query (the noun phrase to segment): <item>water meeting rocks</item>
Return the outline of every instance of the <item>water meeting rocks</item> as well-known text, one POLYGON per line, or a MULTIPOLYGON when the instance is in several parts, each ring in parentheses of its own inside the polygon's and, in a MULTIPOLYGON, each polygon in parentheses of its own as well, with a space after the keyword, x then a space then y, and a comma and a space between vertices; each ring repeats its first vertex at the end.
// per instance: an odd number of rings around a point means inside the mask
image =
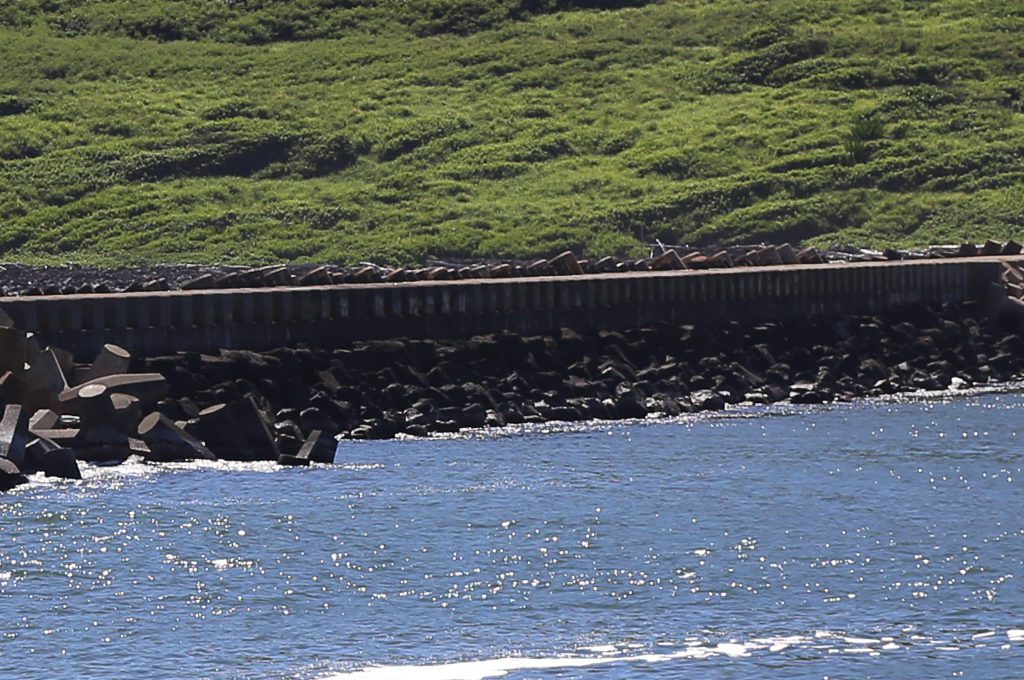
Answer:
POLYGON ((144 456, 149 460, 163 462, 199 459, 216 460, 216 456, 198 439, 188 433, 164 415, 154 412, 145 417, 138 425, 138 433, 149 449, 149 453, 144 456))
MULTIPOLYGON (((636 419, 720 410, 738 404, 802 403, 817 404, 920 390, 957 389, 1006 381, 1024 374, 1024 317, 1019 298, 1006 296, 1024 275, 1008 269, 1004 287, 997 286, 988 302, 938 306, 906 305, 881 315, 801 318, 784 321, 709 322, 680 325, 653 323, 621 331, 555 327, 539 336, 504 332, 450 340, 411 338, 348 342, 335 347, 284 347, 264 352, 225 349, 215 353, 180 352, 163 356, 135 357, 115 345, 104 346, 92 362, 86 363, 0 322, 0 395, 0 486, 11 488, 36 471, 74 479, 80 477, 77 461, 119 462, 135 455, 151 462, 198 459, 264 460, 294 466, 333 462, 337 440, 439 435, 464 429, 562 421, 636 419)), ((568 257, 557 263, 537 261, 536 268, 572 267, 568 257)), ((797 255, 776 248, 775 254, 783 262, 797 255)), ((261 276, 282 276, 282 271, 267 270, 261 276)), ((678 267, 671 256, 661 266, 678 267)))

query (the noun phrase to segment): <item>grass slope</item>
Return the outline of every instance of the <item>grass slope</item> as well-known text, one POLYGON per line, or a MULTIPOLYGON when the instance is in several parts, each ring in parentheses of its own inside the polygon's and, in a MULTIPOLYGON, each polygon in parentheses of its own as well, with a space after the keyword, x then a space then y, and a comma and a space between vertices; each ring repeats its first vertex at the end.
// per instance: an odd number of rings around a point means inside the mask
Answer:
POLYGON ((0 5, 0 258, 115 263, 298 260, 411 262, 433 257, 529 257, 571 248, 591 255, 636 250, 645 242, 701 243, 770 240, 896 245, 1024 236, 1024 5, 1000 0, 851 0, 844 2, 781 0, 665 0, 661 2, 567 2, 560 0, 177 0, 28 0, 0 5))

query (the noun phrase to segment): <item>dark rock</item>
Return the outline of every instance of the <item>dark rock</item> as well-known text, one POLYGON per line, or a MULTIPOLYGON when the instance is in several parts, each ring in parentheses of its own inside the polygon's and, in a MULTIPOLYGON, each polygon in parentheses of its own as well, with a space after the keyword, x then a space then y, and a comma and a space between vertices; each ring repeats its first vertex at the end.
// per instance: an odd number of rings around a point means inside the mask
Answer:
POLYGON ((300 432, 296 426, 295 433, 289 432, 277 432, 275 436, 275 442, 281 455, 293 456, 297 454, 301 447, 304 440, 301 435, 301 430, 300 432))
POLYGON ((584 420, 585 416, 577 407, 570 405, 561 405, 557 406, 550 406, 540 409, 541 413, 546 420, 551 421, 559 421, 574 422, 584 420))
POLYGON ((328 416, 323 413, 319 408, 312 406, 304 409, 300 412, 298 424, 304 433, 311 433, 315 431, 327 432, 332 438, 340 429, 338 423, 328 416))
POLYGON ((266 420, 250 396, 223 404, 218 404, 200 411, 197 430, 205 444, 218 458, 243 461, 260 460, 277 460, 279 452, 266 420))
POLYGON ((487 410, 479 404, 471 404, 461 409, 455 419, 461 427, 472 428, 478 428, 482 427, 486 424, 487 410))
POLYGON ((11 462, 20 472, 25 463, 26 449, 29 439, 29 412, 19 405, 8 405, 4 407, 3 416, 0 420, 0 457, 11 462))
POLYGON ((614 405, 619 417, 624 418, 635 418, 637 419, 646 417, 647 413, 643 398, 635 392, 631 391, 626 391, 615 398, 614 405))
POLYGON ((319 431, 313 431, 306 439, 297 456, 314 462, 328 464, 333 464, 335 459, 337 444, 333 437, 319 431))
POLYGON ((0 373, 7 371, 20 378, 24 374, 28 348, 27 343, 27 335, 24 331, 12 327, 0 326, 0 373))
POLYGON ((40 460, 40 468, 44 473, 46 477, 52 477, 77 480, 82 478, 74 450, 69 448, 57 447, 43 453, 40 460))
POLYGON ((706 389, 691 393, 690 398, 695 411, 715 411, 724 409, 726 403, 722 395, 715 391, 706 389))
POLYGON ((408 435, 418 437, 429 437, 430 431, 428 427, 424 425, 414 424, 408 424, 407 422, 404 432, 408 435))
POLYGON ((6 492, 17 486, 28 482, 27 478, 13 462, 6 458, 0 458, 0 492, 6 492))
POLYGON ((60 409, 59 396, 68 386, 62 369, 54 351, 48 349, 33 356, 30 368, 26 371, 20 401, 29 411, 33 412, 39 409, 60 409))
POLYGON ((146 458, 153 461, 164 462, 198 459, 215 460, 216 456, 196 438, 189 434, 161 413, 152 413, 143 419, 138 426, 138 434, 148 447, 149 453, 146 458))

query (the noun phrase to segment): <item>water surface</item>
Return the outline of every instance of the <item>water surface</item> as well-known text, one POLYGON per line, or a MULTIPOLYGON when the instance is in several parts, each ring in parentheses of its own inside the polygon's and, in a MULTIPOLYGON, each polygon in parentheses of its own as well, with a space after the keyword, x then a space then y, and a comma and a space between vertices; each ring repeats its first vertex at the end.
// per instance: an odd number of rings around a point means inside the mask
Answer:
POLYGON ((0 677, 206 677, 393 678, 788 677, 1009 676, 1024 674, 1024 532, 1020 438, 1024 395, 1007 393, 895 403, 780 409, 689 421, 608 424, 458 439, 343 443, 337 467, 283 470, 266 463, 88 468, 84 482, 40 480, 0 498, 0 677))

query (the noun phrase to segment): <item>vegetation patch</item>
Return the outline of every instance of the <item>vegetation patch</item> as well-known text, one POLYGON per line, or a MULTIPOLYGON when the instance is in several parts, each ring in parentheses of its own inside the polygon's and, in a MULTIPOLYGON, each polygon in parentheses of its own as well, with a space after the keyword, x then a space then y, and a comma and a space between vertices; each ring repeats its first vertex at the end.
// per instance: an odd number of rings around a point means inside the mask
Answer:
POLYGON ((570 248, 589 256, 642 253, 650 242, 705 244, 764 240, 902 247, 938 242, 1024 238, 1024 78, 1020 65, 1024 14, 988 0, 888 3, 865 0, 837 3, 784 0, 318 0, 233 2, 128 0, 25 1, 0 5, 0 257, 6 260, 124 264, 166 261, 256 263, 278 260, 409 263, 441 258, 535 258, 570 248))

